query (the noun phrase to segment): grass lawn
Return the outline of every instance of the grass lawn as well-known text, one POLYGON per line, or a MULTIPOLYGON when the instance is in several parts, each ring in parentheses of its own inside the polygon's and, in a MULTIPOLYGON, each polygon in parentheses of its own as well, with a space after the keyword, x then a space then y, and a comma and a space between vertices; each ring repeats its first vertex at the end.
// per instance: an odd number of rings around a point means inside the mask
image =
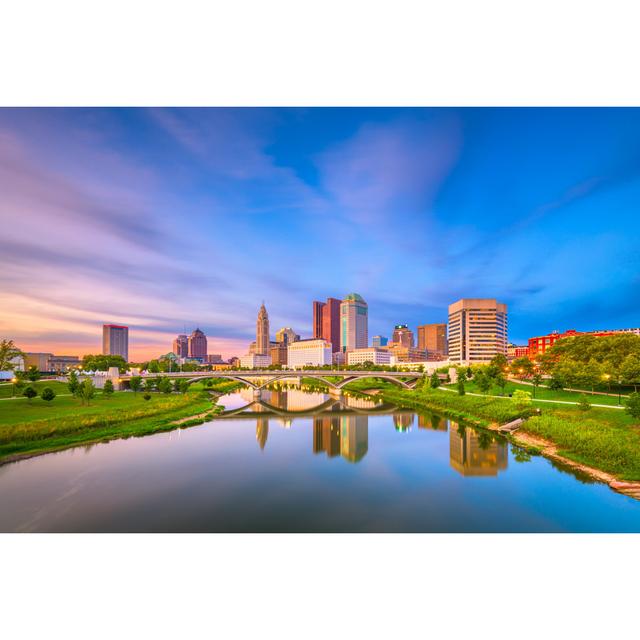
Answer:
MULTIPOLYGON (((34 383, 30 382, 26 382, 24 388, 19 392, 15 392, 18 397, 27 386, 33 386, 39 394, 46 387, 50 387, 57 394, 69 394, 67 384, 55 381, 38 381, 34 383)), ((0 398, 11 398, 13 395, 13 390, 14 388, 12 384, 0 384, 0 398)))
MULTIPOLYGON (((568 402, 579 402, 582 396, 585 394, 590 403, 617 406, 618 404, 618 396, 592 395, 587 392, 582 393, 566 391, 567 390, 555 391, 541 385, 535 391, 535 395, 536 399, 565 401, 568 402)), ((523 390, 529 392, 533 398, 534 388, 532 385, 524 384, 508 381, 503 391, 502 389, 495 385, 489 390, 488 395, 499 395, 503 394, 508 397, 509 393, 513 393, 516 390, 523 390)), ((474 381, 465 381, 465 391, 474 393, 481 393, 474 381)), ((456 384, 444 385, 449 388, 456 389, 456 384)), ((623 396, 622 403, 626 400, 623 396)))
MULTIPOLYGON (((116 392, 108 399, 99 392, 89 405, 82 405, 74 396, 56 397, 50 404, 37 397, 30 403, 26 400, 8 400, 0 402, 0 460, 17 455, 56 450, 85 443, 141 435, 175 428, 175 420, 216 412, 210 395, 195 391, 184 394, 166 394, 152 393, 151 400, 145 401, 142 393, 116 392)), ((185 426, 202 422, 204 418, 195 418, 180 425, 185 426)))

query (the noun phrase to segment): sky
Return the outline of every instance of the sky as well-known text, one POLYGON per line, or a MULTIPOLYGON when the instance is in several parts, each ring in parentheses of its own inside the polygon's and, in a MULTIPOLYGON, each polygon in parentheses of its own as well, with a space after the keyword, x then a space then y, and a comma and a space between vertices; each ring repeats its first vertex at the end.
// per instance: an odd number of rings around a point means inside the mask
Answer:
POLYGON ((263 300, 269 313, 272 333, 288 325, 304 337, 311 337, 312 301, 358 292, 369 304, 369 335, 390 336, 394 325, 447 321, 447 306, 462 297, 491 297, 509 305, 509 340, 517 344, 553 330, 640 327, 640 109, 582 108, 442 108, 58 109, 4 109, 0 109, 0 338, 13 339, 24 351, 47 351, 68 356, 100 352, 103 322, 130 326, 130 360, 137 361, 168 352, 174 335, 200 327, 209 337, 209 353, 242 356, 255 336, 256 315, 263 300))

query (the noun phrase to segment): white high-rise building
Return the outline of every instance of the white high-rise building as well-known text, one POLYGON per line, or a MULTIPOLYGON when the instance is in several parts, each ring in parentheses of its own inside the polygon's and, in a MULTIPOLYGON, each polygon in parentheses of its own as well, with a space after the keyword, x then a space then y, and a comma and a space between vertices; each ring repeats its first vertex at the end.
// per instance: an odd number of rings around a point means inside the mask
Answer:
POLYGON ((449 334, 448 339, 449 359, 453 361, 478 362, 489 362, 496 354, 507 354, 507 305, 498 302, 494 299, 462 299, 449 306, 449 334))
POLYGON ((368 305, 360 295, 356 293, 351 293, 344 298, 340 305, 340 349, 344 352, 355 349, 364 348, 368 346, 368 305))
POLYGON ((323 366, 332 364, 332 350, 331 343, 323 339, 308 339, 294 342, 288 345, 287 352, 288 368, 299 368, 307 366, 323 366))

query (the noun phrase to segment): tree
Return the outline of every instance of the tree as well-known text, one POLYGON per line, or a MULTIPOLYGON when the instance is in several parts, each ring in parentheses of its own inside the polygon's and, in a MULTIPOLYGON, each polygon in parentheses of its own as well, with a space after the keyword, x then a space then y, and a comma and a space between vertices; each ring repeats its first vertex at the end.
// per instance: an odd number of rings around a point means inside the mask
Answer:
POLYGON ((186 380, 181 380, 179 386, 179 391, 184 394, 188 391, 189 387, 190 386, 188 381, 186 380))
POLYGON ((24 354, 21 350, 17 348, 12 340, 4 339, 0 341, 0 371, 14 371, 18 363, 14 362, 14 360, 20 357, 24 358, 24 354))
MULTIPOLYGON (((180 380, 176 378, 176 379, 173 380, 173 391, 178 392, 179 392, 180 388, 180 380)), ((205 380, 203 383, 204 387, 208 387, 207 382, 211 382, 209 380, 205 380)))
POLYGON ((636 354, 629 354, 621 364, 619 378, 628 384, 633 384, 637 392, 637 386, 640 382, 640 357, 636 354))
POLYGON ((34 382, 38 381, 40 379, 41 375, 37 367, 33 365, 28 368, 26 375, 29 380, 29 381, 34 382))
POLYGON ((462 396, 466 394, 464 381, 461 377, 458 381, 457 386, 457 390, 459 395, 462 396))
POLYGON ((69 373, 67 386, 71 394, 75 396, 77 393, 79 387, 79 383, 77 374, 75 370, 73 370, 69 373))
POLYGON ((458 380, 462 380, 463 382, 467 380, 467 372, 465 368, 461 367, 457 369, 458 379, 458 380))
POLYGON ((640 393, 636 392, 632 392, 629 397, 625 404, 625 411, 635 419, 640 419, 640 393))
POLYGON ((591 409, 591 405, 586 395, 582 394, 578 403, 578 408, 582 411, 588 411, 591 409))
POLYGON ((41 398, 45 401, 47 402, 51 402, 56 396, 55 392, 49 387, 47 387, 42 390, 41 394, 41 398))
POLYGON ((172 389, 172 384, 170 380, 166 377, 162 377, 158 384, 158 391, 167 394, 171 393, 172 389))
POLYGON ((513 394, 512 399, 517 409, 521 411, 529 407, 532 402, 531 395, 529 392, 521 390, 516 390, 513 394))
POLYGON ((434 389, 438 388, 440 385, 440 380, 438 374, 434 371, 430 379, 430 386, 433 390, 434 389))
POLYGON ((541 374, 536 372, 533 376, 531 380, 534 388, 534 392, 533 396, 535 399, 537 387, 541 384, 542 380, 542 378, 541 374))
POLYGON ((103 395, 108 398, 114 393, 114 387, 113 382, 109 379, 107 379, 104 384, 103 389, 103 395))
POLYGON ((534 372, 534 367, 533 363, 529 358, 525 357, 520 357, 522 358, 517 358, 512 361, 510 367, 512 374, 521 379, 531 376, 534 372))
POLYGON ((85 401, 88 406, 91 400, 95 394, 95 388, 92 378, 86 377, 79 386, 77 393, 77 395, 81 400, 84 405, 85 401))
POLYGON ((494 378, 494 382, 501 390, 501 395, 504 395, 504 391, 507 383, 507 380, 505 376, 500 372, 494 378))
POLYGON ((483 394, 487 394, 491 388, 492 384, 492 380, 486 375, 479 370, 474 376, 474 380, 478 388, 483 394))
POLYGON ((160 371, 160 366, 158 361, 156 360, 151 360, 148 365, 147 370, 149 373, 159 373, 160 371))
POLYGON ((106 371, 111 367, 118 367, 120 373, 125 373, 127 366, 127 364, 123 357, 118 355, 112 355, 99 354, 95 355, 85 355, 82 361, 82 365, 85 370, 98 371, 106 371))
POLYGON ((504 354, 499 353, 492 358, 490 362, 490 365, 495 367, 500 370, 505 370, 508 366, 508 360, 504 354))
POLYGON ((147 393, 153 390, 154 390, 155 384, 154 386, 154 381, 150 378, 146 378, 144 381, 144 389, 147 393))
POLYGON ((553 377, 550 381, 548 386, 550 390, 557 391, 562 391, 564 388, 563 381, 556 377, 553 377))
POLYGON ((467 379, 470 380, 473 376, 473 371, 470 365, 469 367, 468 365, 466 373, 467 375, 467 379))
POLYGON ((134 393, 135 395, 141 389, 142 383, 142 378, 139 376, 134 376, 130 378, 129 383, 129 387, 134 393))
POLYGON ((36 390, 30 385, 25 388, 25 389, 22 396, 27 397, 29 403, 31 403, 32 398, 36 397, 38 395, 36 390))

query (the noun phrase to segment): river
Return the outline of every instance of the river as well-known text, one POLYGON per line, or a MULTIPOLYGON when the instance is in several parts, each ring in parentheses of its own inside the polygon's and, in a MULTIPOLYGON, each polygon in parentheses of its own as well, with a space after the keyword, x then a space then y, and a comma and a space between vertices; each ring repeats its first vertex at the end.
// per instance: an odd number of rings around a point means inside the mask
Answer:
POLYGON ((640 532, 640 503, 560 467, 539 456, 530 456, 494 434, 467 427, 435 414, 415 414, 374 400, 345 396, 337 399, 323 393, 284 389, 265 392, 257 404, 247 390, 220 398, 227 415, 200 426, 143 437, 85 446, 0 466, 0 532, 640 532))

